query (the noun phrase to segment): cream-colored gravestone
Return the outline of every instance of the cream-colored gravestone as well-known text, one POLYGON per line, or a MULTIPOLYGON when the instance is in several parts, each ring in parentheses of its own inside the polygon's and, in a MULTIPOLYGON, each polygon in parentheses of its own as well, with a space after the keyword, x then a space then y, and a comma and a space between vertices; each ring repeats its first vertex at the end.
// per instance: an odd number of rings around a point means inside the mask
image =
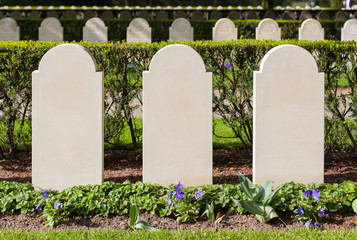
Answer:
POLYGON ((39 41, 47 41, 62 42, 63 40, 63 28, 59 20, 53 17, 50 17, 45 19, 41 22, 41 26, 39 28, 39 41))
POLYGON ((218 20, 212 30, 212 40, 214 41, 233 40, 237 40, 237 36, 238 32, 237 29, 234 24, 233 21, 227 18, 223 18, 218 20))
POLYGON ((187 40, 189 41, 193 41, 194 37, 193 38, 194 32, 194 31, 190 23, 187 19, 182 18, 178 18, 177 20, 176 18, 169 29, 169 40, 172 41, 178 40, 183 41, 187 40))
POLYGON ((357 19, 351 19, 345 22, 343 27, 341 30, 341 41, 357 41, 357 19))
POLYGON ((253 183, 260 184, 267 180, 274 180, 275 186, 292 181, 300 183, 324 182, 324 74, 318 72, 318 67, 312 55, 303 48, 293 45, 281 45, 270 50, 264 57, 260 66, 260 70, 254 72, 253 89, 253 183))
POLYGON ((256 39, 262 40, 266 39, 270 39, 280 41, 281 39, 281 30, 278 25, 278 24, 275 20, 268 18, 266 18, 259 22, 257 29, 256 27, 256 39))
POLYGON ((151 29, 148 23, 145 19, 141 18, 134 18, 130 23, 128 28, 127 29, 127 33, 126 40, 128 43, 133 42, 151 42, 151 29))
POLYGON ((181 181, 184 185, 194 186, 212 183, 212 73, 206 73, 204 62, 198 53, 190 47, 185 45, 176 44, 165 47, 157 52, 152 59, 149 70, 143 73, 143 181, 155 183, 165 186, 181 181))
POLYGON ((7 17, 6 18, 2 18, 0 21, 0 40, 3 41, 19 41, 20 39, 20 29, 17 24, 15 20, 11 18, 7 17))
POLYGON ((60 190, 77 185, 102 184, 103 180, 103 145, 103 72, 97 72, 96 63, 94 59, 86 49, 81 46, 73 44, 63 44, 49 50, 42 58, 39 65, 39 69, 33 72, 32 78, 32 183, 38 189, 55 189, 60 190))
POLYGON ((106 42, 108 39, 108 30, 103 20, 97 17, 95 17, 88 20, 83 28, 83 41, 94 42, 106 42))
POLYGON ((320 22, 314 19, 306 19, 302 24, 300 29, 299 27, 299 40, 303 40, 314 41, 324 40, 324 30, 321 25, 320 22))

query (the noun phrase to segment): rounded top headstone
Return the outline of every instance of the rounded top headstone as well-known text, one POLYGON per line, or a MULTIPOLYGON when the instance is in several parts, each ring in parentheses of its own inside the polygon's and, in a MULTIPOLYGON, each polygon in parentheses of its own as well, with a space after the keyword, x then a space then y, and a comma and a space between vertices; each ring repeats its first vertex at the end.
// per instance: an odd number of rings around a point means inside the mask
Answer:
POLYGON ((304 62, 304 66, 311 69, 311 71, 318 72, 318 67, 315 60, 310 52, 303 48, 295 45, 287 44, 283 44, 272 49, 264 56, 261 62, 260 68, 260 72, 264 72, 266 69, 272 71, 276 71, 277 67, 278 66, 274 66, 279 62, 283 61, 285 62, 289 61, 291 62, 290 66, 294 66, 297 58, 302 62, 304 62), (292 58, 292 50, 294 54, 292 58))
POLYGON ((94 58, 87 49, 79 45, 75 44, 61 44, 51 49, 47 52, 45 54, 42 58, 40 62, 38 70, 42 73, 48 73, 53 75, 57 72, 60 74, 63 70, 76 72, 80 71, 89 72, 96 72, 97 70, 96 62, 94 58))
POLYGON ((348 29, 351 33, 356 34, 357 34, 357 19, 351 19, 345 22, 343 27, 344 29, 348 29))
POLYGON ((162 71, 162 66, 164 66, 168 64, 169 63, 174 64, 178 64, 177 60, 184 59, 188 60, 194 63, 197 63, 194 65, 200 65, 200 67, 196 70, 201 72, 205 72, 205 65, 200 55, 191 47, 186 45, 180 44, 173 44, 168 46, 167 46, 159 50, 153 57, 149 67, 150 71, 160 70, 161 69, 162 71), (196 64, 199 63, 201 64, 196 64))

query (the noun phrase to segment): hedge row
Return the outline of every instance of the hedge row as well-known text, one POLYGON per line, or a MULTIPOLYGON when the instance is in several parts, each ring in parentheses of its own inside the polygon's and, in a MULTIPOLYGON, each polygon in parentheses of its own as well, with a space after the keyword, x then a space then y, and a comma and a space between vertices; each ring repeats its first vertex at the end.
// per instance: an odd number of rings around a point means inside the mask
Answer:
MULTIPOLYGON (((355 90, 357 83, 357 44, 353 42, 324 41, 314 42, 289 40, 281 41, 271 41, 243 40, 218 42, 206 41, 182 42, 192 47, 199 53, 205 62, 207 71, 213 72, 213 86, 221 95, 213 97, 213 112, 222 117, 224 122, 234 131, 235 135, 246 148, 251 147, 252 137, 252 85, 253 71, 259 70, 259 64, 264 55, 275 46, 283 44, 294 44, 305 48, 315 56, 320 72, 325 72, 325 144, 326 150, 335 149, 343 149, 357 146, 356 132, 357 126, 353 120, 349 119, 357 114, 357 101, 355 90), (340 91, 341 82, 352 91, 340 91), (231 62, 232 68, 226 69, 225 61, 231 62)), ((105 102, 105 141, 117 146, 122 146, 120 136, 125 128, 129 128, 133 146, 140 147, 142 134, 141 128, 134 119, 134 111, 138 106, 133 106, 133 100, 138 100, 141 105, 142 72, 148 69, 152 57, 159 49, 173 42, 147 43, 135 43, 129 44, 116 42, 98 43, 77 42, 92 53, 98 64, 99 71, 104 71, 106 95, 105 102)), ((6 152, 12 155, 16 150, 19 142, 25 142, 31 139, 27 124, 31 117, 31 72, 37 70, 40 59, 47 51, 57 44, 51 42, 19 41, 21 42, 0 42, 0 116, 1 120, 0 131, 0 155, 6 152)))
MULTIPOLYGON (((84 27, 86 20, 74 20, 60 19, 61 23, 64 28, 64 41, 82 41, 82 28, 84 27)), ((111 41, 121 41, 126 39, 126 30, 131 20, 126 20, 113 19, 109 20, 103 20, 108 28, 108 39, 111 41)), ((41 23, 42 19, 16 19, 20 28, 20 39, 25 40, 38 40, 38 29, 41 23)), ((194 30, 194 40, 212 40, 212 30, 217 20, 189 20, 194 30)), ((169 28, 174 20, 147 20, 152 29, 152 41, 155 42, 165 41, 169 39, 169 28)), ((255 39, 255 29, 258 25, 260 20, 233 20, 233 21, 238 29, 238 38, 251 39, 255 39)), ((276 20, 282 30, 282 39, 298 39, 298 29, 301 25, 303 21, 293 20, 276 20)), ((325 39, 332 40, 341 40, 341 28, 343 27, 344 21, 339 21, 326 20, 320 21, 325 31, 325 39)))

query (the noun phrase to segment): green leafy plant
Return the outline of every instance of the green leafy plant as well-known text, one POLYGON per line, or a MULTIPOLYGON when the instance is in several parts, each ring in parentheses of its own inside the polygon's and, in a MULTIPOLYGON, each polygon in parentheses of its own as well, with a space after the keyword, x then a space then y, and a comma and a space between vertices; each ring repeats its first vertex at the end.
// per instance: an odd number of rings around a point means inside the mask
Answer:
POLYGON ((205 211, 201 216, 206 215, 213 225, 215 225, 221 221, 223 219, 224 215, 222 216, 221 217, 219 212, 217 215, 218 216, 215 216, 214 209, 214 202, 211 202, 211 204, 207 204, 206 206, 206 210, 205 211))
POLYGON ((157 231, 157 229, 146 222, 141 220, 139 220, 139 215, 140 215, 138 207, 136 205, 132 205, 130 209, 130 226, 134 231, 137 227, 137 229, 140 229, 148 231, 157 231))
POLYGON ((239 207, 247 211, 256 215, 257 219, 261 222, 268 221, 278 216, 273 207, 269 205, 272 200, 277 193, 280 189, 280 187, 273 191, 272 190, 272 185, 273 181, 269 180, 265 182, 260 186, 256 187, 249 179, 242 174, 238 173, 239 178, 241 187, 244 193, 248 198, 248 200, 234 200, 234 203, 239 207))

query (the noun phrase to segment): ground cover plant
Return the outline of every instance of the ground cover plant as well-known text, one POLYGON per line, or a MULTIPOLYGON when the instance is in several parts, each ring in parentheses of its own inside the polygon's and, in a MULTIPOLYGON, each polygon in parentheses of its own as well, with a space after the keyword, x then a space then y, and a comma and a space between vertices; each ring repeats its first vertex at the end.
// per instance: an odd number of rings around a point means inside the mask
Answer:
POLYGON ((199 218, 206 213, 209 219, 214 223, 215 217, 210 216, 220 213, 229 214, 233 212, 243 213, 247 211, 255 213, 260 221, 268 221, 280 214, 287 213, 292 214, 311 228, 322 227, 315 215, 317 213, 323 217, 333 212, 352 213, 352 203, 357 195, 357 183, 352 181, 343 181, 338 184, 309 184, 306 191, 306 185, 291 182, 281 185, 273 192, 271 188, 271 181, 256 188, 244 176, 240 175, 241 184, 233 184, 206 185, 195 187, 186 187, 180 183, 167 188, 159 185, 139 182, 133 183, 126 181, 122 183, 106 182, 102 185, 92 185, 71 187, 63 191, 47 190, 35 191, 33 186, 28 183, 20 183, 4 181, 0 181, 0 209, 2 213, 12 214, 36 212, 43 215, 47 218, 46 225, 53 227, 68 220, 69 216, 91 216, 99 214, 103 216, 118 215, 133 215, 130 226, 134 228, 138 224, 147 224, 139 221, 139 212, 147 212, 163 217, 171 217, 180 223, 189 223, 199 218), (263 202, 253 205, 247 204, 254 199, 263 202))

